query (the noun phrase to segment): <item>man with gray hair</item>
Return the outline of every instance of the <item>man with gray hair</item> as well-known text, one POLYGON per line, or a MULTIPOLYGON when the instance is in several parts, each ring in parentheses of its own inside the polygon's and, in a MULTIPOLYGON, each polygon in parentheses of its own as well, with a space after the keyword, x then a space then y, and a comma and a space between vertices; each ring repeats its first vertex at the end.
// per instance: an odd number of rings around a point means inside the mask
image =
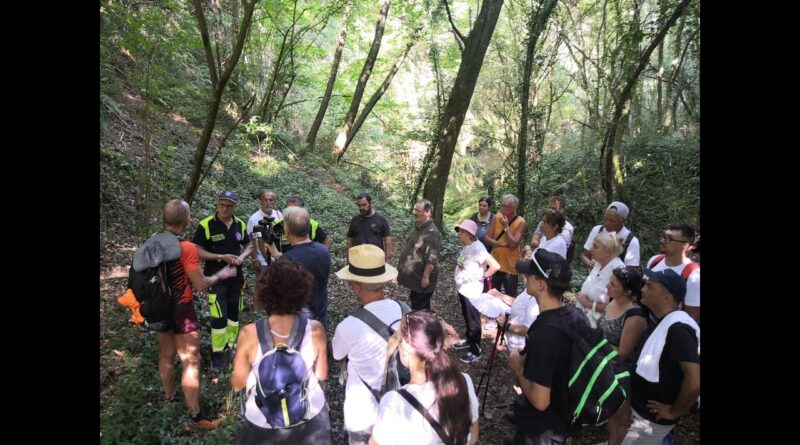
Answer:
POLYGON ((348 265, 336 272, 337 277, 348 282, 362 306, 360 310, 342 320, 336 328, 331 343, 332 357, 341 362, 342 375, 346 380, 345 400, 343 405, 344 423, 349 445, 367 445, 377 416, 379 404, 377 392, 381 389, 388 343, 372 326, 387 327, 388 336, 399 328, 400 318, 410 309, 402 303, 385 298, 384 289, 386 283, 397 276, 397 269, 385 263, 385 252, 373 244, 361 244, 350 249, 348 253, 348 265))
POLYGON ((594 261, 590 250, 593 244, 595 238, 601 231, 611 232, 615 232, 620 236, 624 237, 623 250, 619 257, 625 264, 629 270, 635 271, 639 268, 640 260, 640 242, 633 232, 624 226, 629 214, 629 207, 620 201, 615 201, 610 203, 604 215, 604 223, 593 227, 583 247, 583 252, 580 258, 581 263, 591 270, 594 266, 594 261))
POLYGON ((410 289, 410 301, 412 310, 425 309, 430 309, 430 303, 438 278, 438 257, 441 247, 441 236, 432 219, 434 208, 433 204, 428 199, 423 199, 414 204, 414 214, 416 221, 416 228, 409 236, 404 248, 399 257, 398 272, 398 283, 410 289))
POLYGON ((284 217, 285 233, 293 248, 286 253, 279 252, 274 243, 267 246, 272 257, 282 261, 286 260, 301 263, 314 277, 314 289, 307 306, 303 308, 303 312, 310 318, 318 321, 327 329, 327 318, 328 298, 327 287, 331 264, 331 258, 330 253, 326 246, 312 241, 309 237, 310 225, 310 217, 308 212, 304 207, 289 206, 284 211, 284 217))
POLYGON ((492 277, 492 287, 499 290, 503 288, 504 293, 510 295, 518 295, 518 274, 516 270, 516 264, 520 256, 522 238, 526 228, 526 219, 517 213, 519 202, 518 198, 512 194, 503 195, 500 210, 489 227, 484 241, 492 247, 492 256, 497 260, 501 267, 492 277))

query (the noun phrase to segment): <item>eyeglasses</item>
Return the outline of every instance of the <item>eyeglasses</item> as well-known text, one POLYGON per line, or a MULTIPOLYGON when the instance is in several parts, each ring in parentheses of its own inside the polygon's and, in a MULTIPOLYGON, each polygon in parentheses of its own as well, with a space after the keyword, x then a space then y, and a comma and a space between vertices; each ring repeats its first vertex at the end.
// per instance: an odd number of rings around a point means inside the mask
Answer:
POLYGON ((222 207, 223 208, 234 208, 235 205, 231 204, 218 203, 218 205, 222 207))
POLYGON ((670 235, 664 234, 661 239, 662 241, 671 242, 683 243, 687 243, 690 241, 686 240, 681 240, 673 238, 670 235))
POLYGON ((540 248, 537 247, 533 252, 531 256, 532 262, 536 265, 538 269, 546 279, 549 278, 549 273, 545 272, 536 259, 536 253, 540 248))

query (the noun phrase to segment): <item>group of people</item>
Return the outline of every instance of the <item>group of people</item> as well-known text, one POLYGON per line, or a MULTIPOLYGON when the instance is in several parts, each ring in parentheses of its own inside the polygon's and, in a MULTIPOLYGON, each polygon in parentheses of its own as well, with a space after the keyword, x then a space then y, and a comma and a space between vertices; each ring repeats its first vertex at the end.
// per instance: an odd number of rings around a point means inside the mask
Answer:
MULTIPOLYGON (((607 206, 603 223, 591 229, 579 261, 591 271, 572 305, 565 305, 563 296, 570 286, 575 227, 564 217, 566 202, 562 195, 552 195, 529 244, 523 248, 526 219, 517 213, 518 198, 505 194, 498 214, 491 213, 491 198, 480 198, 478 213, 454 226, 463 247, 454 272, 458 299, 466 325, 466 336, 453 348, 469 350, 460 359, 467 364, 480 360, 481 314, 508 319, 509 362, 522 393, 515 402, 512 420, 517 424, 512 443, 563 443, 569 432, 565 379, 570 339, 546 322, 556 318, 600 328, 619 354, 612 364, 618 372, 630 371, 629 400, 609 421, 609 443, 659 443, 699 396, 699 266, 691 260, 695 230, 685 224, 669 225, 661 242, 663 254, 652 257, 639 275, 639 240, 625 225, 630 209, 618 200, 607 206), (517 292, 520 273, 526 282, 522 293, 517 292)), ((330 443, 330 416, 320 382, 328 378, 327 312, 331 238, 309 214, 301 196, 290 196, 283 212, 276 209, 277 196, 271 189, 259 194, 261 206, 246 223, 234 215, 239 196, 227 190, 219 195, 216 212, 200 221, 192 241, 181 241, 182 253, 173 273, 182 287, 171 330, 159 334, 161 353, 159 369, 167 398, 175 397, 173 356, 178 353, 183 365, 182 388, 194 425, 210 427, 199 408, 199 326, 191 301, 191 291, 208 289, 211 323, 212 370, 227 371, 233 350, 232 388, 245 391, 244 422, 239 443, 330 443), (288 338, 301 338, 299 350, 308 371, 306 420, 294 428, 272 426, 257 408, 255 366, 266 353, 262 336, 270 334, 274 344, 286 344, 288 338), (239 330, 239 312, 244 308, 242 262, 249 256, 258 275, 254 300, 257 309, 266 310, 269 332, 260 334, 253 323, 239 330), (268 219, 279 242, 270 242, 254 229, 268 219)), ((387 219, 373 207, 370 195, 364 192, 355 199, 359 212, 351 221, 347 234, 347 265, 335 274, 348 283, 364 309, 399 340, 399 359, 410 371, 410 381, 403 389, 378 396, 386 371, 387 340, 355 313, 336 325, 329 354, 340 363, 345 387, 344 422, 350 444, 399 443, 476 443, 478 438, 478 406, 472 379, 459 371, 444 350, 444 331, 430 304, 438 281, 441 234, 433 222, 433 204, 424 198, 413 205, 416 224, 400 252, 396 270, 389 262, 394 248, 387 219), (392 281, 408 289, 411 310, 385 297, 385 286, 392 281)), ((180 236, 190 223, 188 204, 172 199, 164 207, 165 230, 180 236)))

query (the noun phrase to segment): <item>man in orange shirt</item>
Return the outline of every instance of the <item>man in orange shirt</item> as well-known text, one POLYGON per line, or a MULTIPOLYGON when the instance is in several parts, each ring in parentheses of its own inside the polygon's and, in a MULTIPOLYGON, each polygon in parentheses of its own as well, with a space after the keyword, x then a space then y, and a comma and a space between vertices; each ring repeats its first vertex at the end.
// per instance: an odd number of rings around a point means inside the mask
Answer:
POLYGON ((526 226, 526 220, 520 215, 516 215, 519 202, 517 197, 511 194, 503 196, 500 211, 493 220, 487 232, 485 239, 486 243, 492 246, 492 256, 500 263, 501 269, 492 276, 492 287, 499 290, 503 287, 503 293, 510 295, 517 295, 518 279, 516 264, 520 256, 522 239, 526 226))

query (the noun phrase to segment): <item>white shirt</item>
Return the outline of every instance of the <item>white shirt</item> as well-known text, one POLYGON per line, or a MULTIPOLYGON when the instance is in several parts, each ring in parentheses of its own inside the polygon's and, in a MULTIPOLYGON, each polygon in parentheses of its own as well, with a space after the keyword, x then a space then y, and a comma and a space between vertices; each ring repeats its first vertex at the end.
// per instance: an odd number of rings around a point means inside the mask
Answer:
MULTIPOLYGON (((574 231, 574 226, 569 222, 565 220, 565 223, 560 234, 560 235, 564 240, 567 247, 569 247, 573 241, 574 231)), ((541 228, 541 220, 540 220, 533 234, 543 236, 541 228)))
MULTIPOLYGON (((590 301, 601 303, 609 303, 609 298, 607 294, 606 287, 614 269, 626 266, 618 257, 615 257, 605 265, 602 269, 597 261, 581 287, 581 292, 585 294, 590 301)), ((579 303, 575 304, 581 309, 588 310, 579 303)))
MULTIPOLYGON (((248 235, 252 234, 254 226, 258 225, 258 222, 263 219, 266 215, 260 209, 250 216, 247 223, 247 228, 246 228, 248 235)), ((266 260, 263 256, 259 249, 256 249, 258 259, 262 266, 267 266, 266 260)), ((274 208, 272 211, 272 217, 279 219, 283 217, 282 213, 274 208)))
MULTIPOLYGON (((336 361, 348 357, 347 370, 348 374, 343 408, 345 428, 349 431, 360 431, 368 428, 374 424, 377 417, 378 404, 372 393, 364 384, 361 379, 375 389, 380 388, 386 359, 387 343, 382 337, 364 322, 352 316, 347 316, 336 328, 331 343, 332 354, 336 361)), ((395 300, 385 299, 369 303, 363 306, 384 323, 396 330, 400 328, 401 308, 395 300)))
MULTIPOLYGON (((372 434, 376 441, 383 445, 436 445, 443 443, 435 431, 421 413, 414 408, 410 403, 397 392, 393 391, 385 394, 381 400, 377 421, 373 429, 372 434)), ((433 382, 429 381, 423 384, 408 384, 403 387, 426 408, 432 417, 438 420, 438 409, 435 399, 436 395, 433 382)), ((470 404, 469 405, 468 414, 472 423, 478 420, 478 401, 471 378, 466 373, 462 373, 466 381, 470 404)), ((467 441, 469 444, 469 434, 467 441)))
MULTIPOLYGON (((638 237, 634 236, 631 240, 626 253, 624 261, 624 265, 638 267, 640 263, 640 245, 638 237)), ((586 242, 583 247, 587 251, 591 250, 594 239, 599 233, 601 229, 605 231, 604 225, 601 224, 596 226, 592 229, 586 242)), ((618 235, 626 239, 630 231, 625 226, 618 232, 618 235)))
POLYGON ((562 258, 566 259, 567 249, 567 245, 562 236, 556 236, 552 239, 547 239, 546 235, 541 235, 539 247, 562 256, 562 258))
POLYGON ((457 260, 457 264, 455 270, 455 282, 459 293, 467 297, 474 297, 483 292, 483 275, 486 270, 485 264, 487 259, 490 255, 482 243, 476 241, 471 244, 463 247, 461 252, 457 260))
MULTIPOLYGON (((510 310, 509 321, 510 325, 520 325, 529 328, 538 316, 540 312, 538 303, 534 297, 523 290, 517 297, 512 305, 510 310)), ((506 332, 506 338, 508 347, 512 350, 520 350, 525 347, 526 341, 526 336, 517 334, 510 332, 506 332)))
MULTIPOLYGON (((686 285, 686 293, 684 301, 684 306, 700 307, 700 269, 698 266, 688 277, 686 285)), ((659 262, 651 270, 655 272, 670 269, 680 275, 687 265, 691 263, 691 259, 685 258, 683 263, 673 267, 668 267, 666 264, 666 257, 659 262)), ((657 255, 655 255, 647 261, 646 266, 647 268, 651 264, 657 255)))

